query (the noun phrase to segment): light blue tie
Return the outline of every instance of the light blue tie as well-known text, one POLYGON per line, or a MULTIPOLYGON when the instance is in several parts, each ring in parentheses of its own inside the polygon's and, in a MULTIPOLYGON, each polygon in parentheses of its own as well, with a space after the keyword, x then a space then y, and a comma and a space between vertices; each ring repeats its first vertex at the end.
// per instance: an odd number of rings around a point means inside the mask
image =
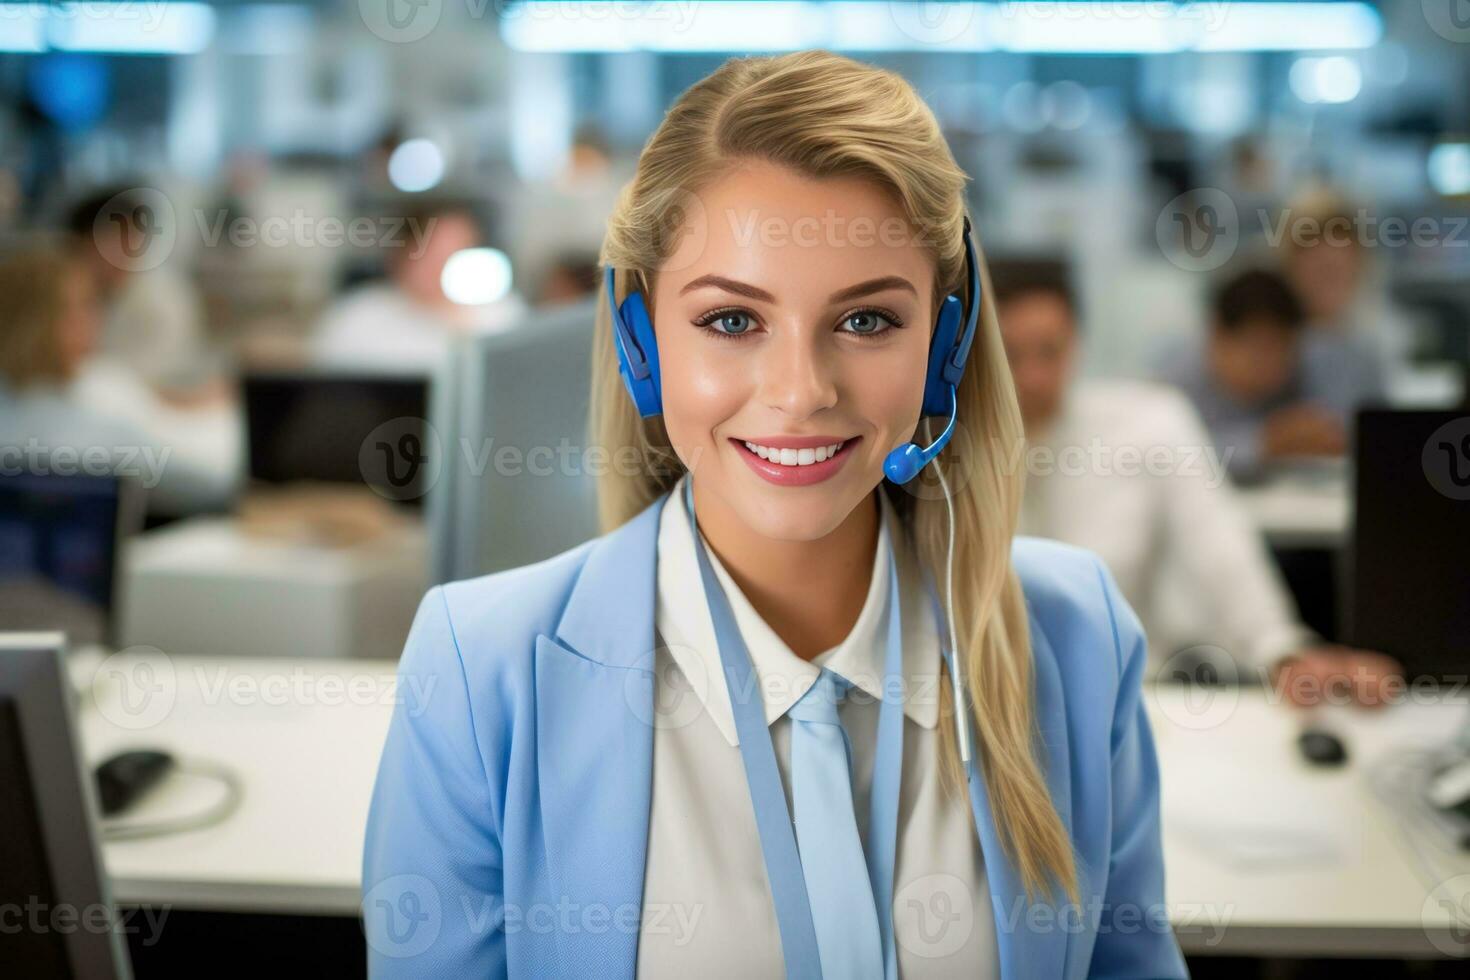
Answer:
POLYGON ((791 785, 797 840, 815 928, 823 980, 883 980, 884 954, 872 888, 854 813, 849 742, 836 708, 850 684, 825 667, 814 685, 791 708, 791 785))

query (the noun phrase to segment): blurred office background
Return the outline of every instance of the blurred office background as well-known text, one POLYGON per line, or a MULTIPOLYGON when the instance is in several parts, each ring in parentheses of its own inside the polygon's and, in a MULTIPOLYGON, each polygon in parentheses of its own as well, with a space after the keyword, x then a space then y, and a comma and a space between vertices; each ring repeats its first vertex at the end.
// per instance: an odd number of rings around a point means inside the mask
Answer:
POLYGON ((333 973, 361 973, 357 854, 397 653, 426 586, 545 558, 596 534, 585 394, 602 225, 642 146, 675 96, 730 55, 826 47, 898 70, 928 99, 971 181, 968 200, 991 270, 1031 441, 1023 529, 1092 546, 1107 558, 1151 630, 1173 920, 1200 976, 1448 976, 1470 933, 1470 807, 1441 785, 1466 706, 1452 680, 1470 673, 1470 420, 1470 6, 1460 0, 1253 3, 545 2, 410 0, 0 4, 0 630, 65 629, 78 702, 79 765, 140 746, 230 765, 244 792, 235 800, 172 773, 135 807, 170 816, 220 804, 209 826, 101 844, 103 880, 134 923, 165 907, 171 922, 127 937, 137 976, 160 976, 228 942, 243 966, 318 960, 333 973), (1301 712, 1259 680, 1300 652, 1374 676, 1387 664, 1438 684, 1374 710, 1336 702, 1301 712), (96 694, 106 674, 139 675, 166 677, 171 707, 140 726, 96 694), (1328 735, 1345 759, 1310 759, 1302 733, 1328 735), (219 698, 220 676, 256 694, 219 698))

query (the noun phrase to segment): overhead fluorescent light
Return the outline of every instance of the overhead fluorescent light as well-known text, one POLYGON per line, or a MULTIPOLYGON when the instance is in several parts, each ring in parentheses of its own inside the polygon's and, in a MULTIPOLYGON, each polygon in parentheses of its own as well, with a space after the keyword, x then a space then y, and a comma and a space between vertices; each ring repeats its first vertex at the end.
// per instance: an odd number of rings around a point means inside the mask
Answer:
POLYGON ((700 3, 623 0, 592 4, 571 0, 528 0, 505 7, 499 20, 502 39, 513 49, 530 52, 693 52, 788 51, 819 47, 843 51, 924 51, 1107 54, 1144 54, 1189 51, 1283 51, 1366 48, 1378 43, 1384 31, 1381 16, 1373 6, 1359 2, 1221 2, 1174 4, 1155 2, 1022 2, 888 3, 871 0, 709 0, 700 3))
POLYGON ((214 38, 217 15, 208 4, 192 2, 142 3, 123 0, 116 2, 42 3, 0 4, 0 51, 27 53, 59 51, 123 54, 192 54, 206 49, 214 38))

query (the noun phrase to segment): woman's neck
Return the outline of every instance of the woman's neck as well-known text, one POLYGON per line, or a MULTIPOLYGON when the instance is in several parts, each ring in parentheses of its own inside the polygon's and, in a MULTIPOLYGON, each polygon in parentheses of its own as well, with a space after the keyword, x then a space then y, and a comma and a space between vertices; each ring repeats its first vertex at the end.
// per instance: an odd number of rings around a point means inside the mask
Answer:
POLYGON ((756 611, 797 656, 807 661, 841 643, 852 630, 867 598, 879 535, 880 505, 875 493, 868 496, 839 526, 823 538, 807 541, 776 540, 752 533, 734 512, 708 494, 702 494, 697 484, 694 491, 700 531, 756 611))

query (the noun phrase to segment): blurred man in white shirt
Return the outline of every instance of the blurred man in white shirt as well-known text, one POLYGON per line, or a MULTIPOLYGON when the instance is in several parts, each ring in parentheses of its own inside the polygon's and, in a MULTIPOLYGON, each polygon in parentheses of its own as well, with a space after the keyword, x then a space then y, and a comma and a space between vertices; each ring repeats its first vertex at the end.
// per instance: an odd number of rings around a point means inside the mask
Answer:
POLYGON ((1021 521, 1021 532, 1050 537, 1091 549, 1103 557, 1147 628, 1156 667, 1175 651, 1188 646, 1222 648, 1243 673, 1258 671, 1273 677, 1294 700, 1313 701, 1327 685, 1346 688, 1362 703, 1382 703, 1384 679, 1399 673, 1397 663, 1378 654, 1326 645, 1301 623, 1256 530, 1250 524, 1225 476, 1225 460, 1215 451, 1196 413, 1179 392, 1158 384, 1073 379, 1078 347, 1076 307, 1064 271, 1056 263, 992 262, 993 291, 1027 433, 1027 483, 1021 521))

